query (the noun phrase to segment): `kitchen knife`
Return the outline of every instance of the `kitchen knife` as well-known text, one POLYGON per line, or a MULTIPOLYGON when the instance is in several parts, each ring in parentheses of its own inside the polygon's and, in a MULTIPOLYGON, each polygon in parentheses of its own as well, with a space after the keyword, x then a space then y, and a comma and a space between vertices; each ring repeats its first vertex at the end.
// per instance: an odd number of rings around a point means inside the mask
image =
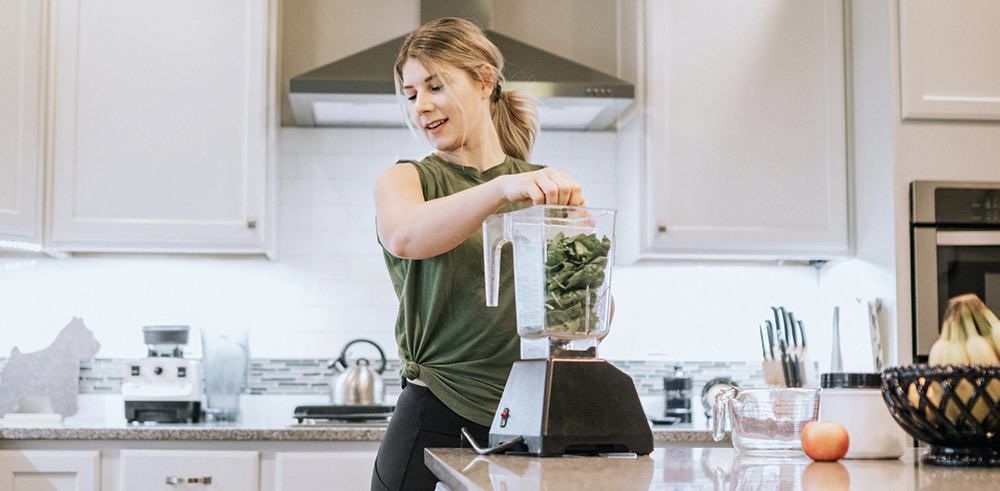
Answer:
POLYGON ((791 348, 791 335, 789 331, 789 326, 787 320, 787 312, 784 306, 778 306, 779 315, 782 325, 782 330, 784 339, 785 339, 789 349, 791 348))
POLYGON ((879 307, 877 298, 875 301, 868 301, 867 304, 869 315, 869 324, 874 362, 876 372, 881 372, 883 365, 882 350, 880 336, 880 332, 878 320, 878 309, 879 307))
POLYGON ((831 371, 835 373, 843 371, 843 360, 841 352, 840 340, 839 317, 839 306, 834 306, 833 313, 833 326, 832 341, 831 364, 831 371))
POLYGON ((801 387, 801 381, 800 366, 799 357, 793 353, 790 357, 790 365, 791 363, 790 372, 792 375, 792 387, 801 387))
POLYGON ((785 340, 780 340, 779 346, 781 354, 781 361, 783 376, 785 383, 785 387, 791 387, 791 378, 789 362, 789 358, 787 352, 787 346, 785 340))
POLYGON ((773 326, 770 320, 766 320, 765 323, 767 330, 771 360, 775 360, 775 354, 774 350, 775 342, 775 335, 774 331, 773 326))
POLYGON ((802 348, 806 348, 806 339, 803 322, 801 320, 797 320, 797 323, 799 332, 800 344, 802 348))
POLYGON ((798 337, 796 331, 797 330, 796 323, 793 312, 789 311, 786 311, 786 329, 790 330, 790 333, 792 341, 792 345, 797 348, 799 346, 798 337))
POLYGON ((768 353, 767 346, 765 342, 764 329, 763 325, 759 326, 760 339, 761 343, 762 353, 764 360, 768 360, 768 353))
POLYGON ((781 325, 780 316, 778 308, 772 306, 771 309, 772 309, 775 323, 774 326, 776 335, 778 340, 782 339, 781 329, 781 325))

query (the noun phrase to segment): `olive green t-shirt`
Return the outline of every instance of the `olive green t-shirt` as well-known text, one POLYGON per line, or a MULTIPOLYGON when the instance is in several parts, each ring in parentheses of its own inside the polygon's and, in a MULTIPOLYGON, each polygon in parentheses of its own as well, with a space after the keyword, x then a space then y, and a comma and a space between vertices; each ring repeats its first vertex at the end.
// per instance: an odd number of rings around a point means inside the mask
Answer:
MULTIPOLYGON (((400 302, 395 329, 401 363, 400 376, 410 379, 420 378, 438 399, 460 416, 485 426, 490 426, 512 364, 519 356, 519 339, 516 332, 512 263, 509 243, 502 251, 499 303, 498 307, 487 307, 485 302, 482 230, 476 230, 458 246, 443 254, 423 260, 401 259, 383 249, 387 269, 400 302)), ((441 198, 489 181, 499 176, 538 170, 544 167, 508 157, 499 165, 481 172, 474 168, 444 161, 433 154, 420 161, 402 161, 398 163, 414 165, 418 173, 425 201, 441 198)), ((523 206, 509 206, 497 211, 506 212, 523 206)))

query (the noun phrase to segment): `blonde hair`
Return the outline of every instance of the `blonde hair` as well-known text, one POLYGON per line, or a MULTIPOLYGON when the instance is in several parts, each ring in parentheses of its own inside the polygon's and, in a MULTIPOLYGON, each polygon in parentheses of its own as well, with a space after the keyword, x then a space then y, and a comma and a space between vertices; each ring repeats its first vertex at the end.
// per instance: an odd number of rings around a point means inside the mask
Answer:
MULTIPOLYGON (((495 82, 490 105, 490 113, 503 150, 508 155, 523 160, 527 160, 535 141, 538 130, 537 109, 532 99, 511 91, 502 90, 504 59, 499 50, 475 23, 459 18, 447 17, 425 23, 406 37, 395 61, 394 69, 397 94, 402 94, 402 69, 406 61, 411 58, 418 61, 430 72, 435 66, 446 65, 465 71, 472 79, 481 83, 488 81, 484 74, 489 73, 495 82)), ((411 124, 410 117, 406 121, 411 124)))

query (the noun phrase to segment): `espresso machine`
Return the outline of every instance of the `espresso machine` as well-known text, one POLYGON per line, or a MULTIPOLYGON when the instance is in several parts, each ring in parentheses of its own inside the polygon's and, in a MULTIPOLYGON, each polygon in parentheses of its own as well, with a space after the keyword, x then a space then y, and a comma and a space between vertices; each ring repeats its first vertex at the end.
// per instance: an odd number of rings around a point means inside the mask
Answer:
POLYGON ((183 347, 187 345, 190 327, 182 325, 143 326, 143 336, 148 349, 146 358, 131 361, 128 365, 122 387, 126 420, 130 423, 196 423, 200 420, 202 400, 204 396, 202 367, 199 361, 183 358, 183 347))
POLYGON ((479 453, 518 452, 541 456, 553 456, 571 453, 625 453, 648 454, 653 450, 652 433, 632 378, 597 355, 598 343, 608 334, 611 307, 610 286, 614 248, 614 210, 546 205, 491 216, 483 223, 486 305, 497 306, 499 294, 501 246, 512 242, 517 325, 522 359, 514 362, 490 430, 488 449, 480 448, 466 435, 479 453))

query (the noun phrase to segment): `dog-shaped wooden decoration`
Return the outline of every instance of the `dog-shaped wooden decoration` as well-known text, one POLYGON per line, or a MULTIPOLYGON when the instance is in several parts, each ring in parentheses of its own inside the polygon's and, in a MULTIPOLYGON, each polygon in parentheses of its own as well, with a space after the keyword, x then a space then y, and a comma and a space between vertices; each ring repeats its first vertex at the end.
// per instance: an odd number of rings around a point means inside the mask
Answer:
POLYGON ((37 352, 23 354, 14 346, 0 377, 0 415, 20 411, 27 412, 23 406, 26 399, 33 400, 47 397, 51 404, 51 411, 69 417, 78 411, 77 396, 79 388, 79 362, 90 360, 98 351, 101 346, 80 318, 73 318, 71 322, 61 330, 51 345, 37 352))

